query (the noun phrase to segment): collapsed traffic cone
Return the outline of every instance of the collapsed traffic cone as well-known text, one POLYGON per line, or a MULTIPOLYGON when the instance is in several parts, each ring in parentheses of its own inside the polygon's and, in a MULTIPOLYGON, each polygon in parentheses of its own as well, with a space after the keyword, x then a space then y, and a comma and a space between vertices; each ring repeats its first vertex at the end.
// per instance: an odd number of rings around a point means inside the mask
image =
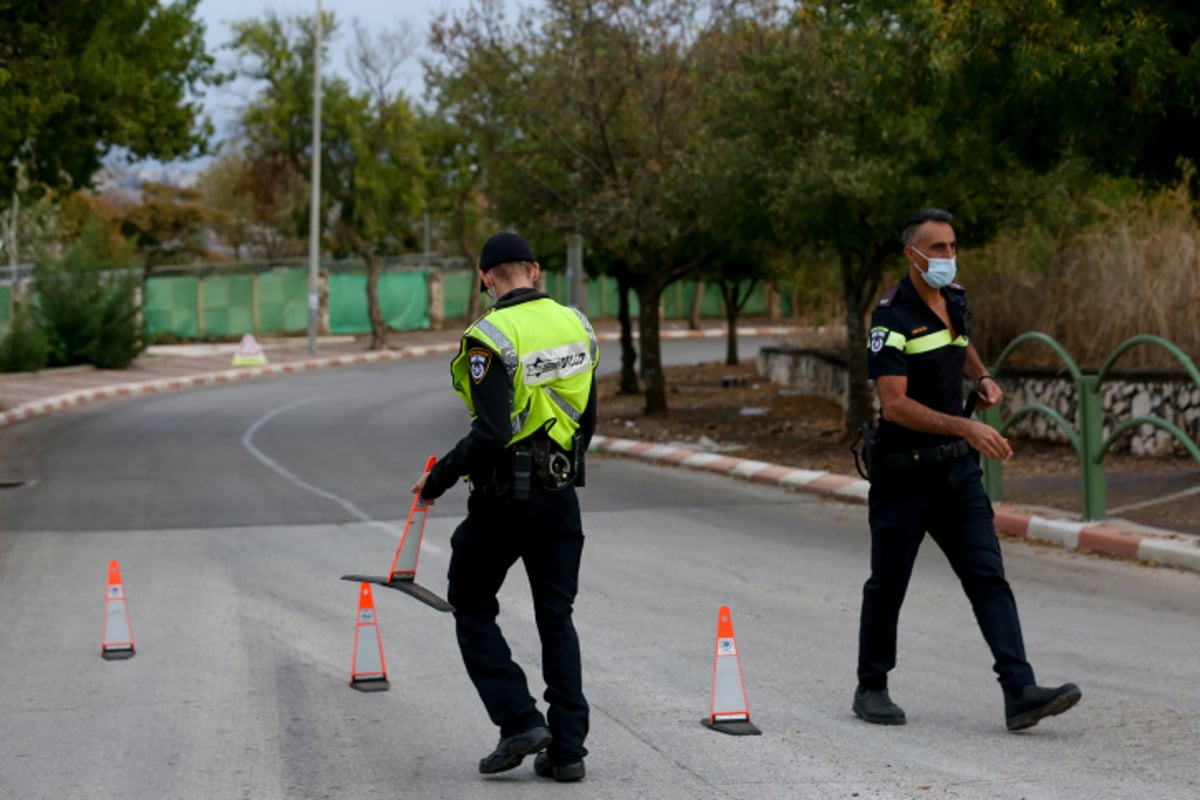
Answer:
POLYGON ((266 366, 268 362, 262 349, 253 335, 245 333, 230 364, 235 367, 252 366, 266 366))
POLYGON ((102 657, 106 659, 120 659, 131 658, 135 653, 134 644, 124 590, 117 560, 112 560, 109 565, 107 584, 105 616, 102 638, 102 657))
MULTIPOLYGON (((414 497, 387 579, 389 583, 395 580, 406 581, 414 581, 428 513, 428 504, 418 493, 414 497), (411 535, 414 516, 420 515, 419 529, 415 535, 411 535)), ((436 461, 436 457, 430 455, 423 471, 428 474, 436 461)))
POLYGON ((751 723, 746 692, 729 607, 723 606, 719 609, 716 642, 712 695, 709 717, 701 721, 709 728, 733 735, 760 735, 761 731, 751 723))
POLYGON ((350 686, 361 691, 383 691, 389 688, 386 672, 381 638, 379 632, 372 592, 369 583, 363 581, 360 585, 360 591, 355 633, 350 686), (367 632, 364 628, 372 629, 367 632))

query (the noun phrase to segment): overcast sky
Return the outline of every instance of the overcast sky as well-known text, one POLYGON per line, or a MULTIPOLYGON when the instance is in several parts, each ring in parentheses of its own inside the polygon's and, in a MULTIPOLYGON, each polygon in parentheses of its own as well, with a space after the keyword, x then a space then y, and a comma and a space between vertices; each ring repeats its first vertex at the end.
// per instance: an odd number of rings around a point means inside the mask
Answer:
MULTIPOLYGON (((338 0, 322 0, 322 10, 334 12, 339 24, 339 33, 330 54, 329 68, 347 77, 346 52, 353 40, 352 22, 356 17, 376 32, 395 30, 406 23, 417 35, 422 51, 405 65, 399 86, 410 98, 419 99, 424 91, 420 58, 425 55, 426 35, 431 22, 438 13, 464 10, 471 4, 469 0, 338 0)), ((316 9, 316 0, 199 0, 196 16, 205 23, 207 48, 217 59, 222 70, 233 67, 232 54, 218 49, 232 38, 229 23, 263 17, 269 10, 281 17, 312 15, 316 9)), ((226 129, 245 100, 246 88, 234 85, 210 90, 205 99, 205 108, 219 130, 226 129)), ((510 18, 514 18, 518 9, 533 4, 539 0, 506 0, 510 18)))

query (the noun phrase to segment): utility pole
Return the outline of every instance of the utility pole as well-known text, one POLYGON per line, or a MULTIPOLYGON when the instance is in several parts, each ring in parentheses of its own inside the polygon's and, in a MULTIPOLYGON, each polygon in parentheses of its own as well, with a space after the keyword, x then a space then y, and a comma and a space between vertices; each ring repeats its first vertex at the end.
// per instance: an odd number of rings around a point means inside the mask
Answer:
POLYGON ((321 40, 322 26, 321 3, 317 0, 316 14, 313 92, 313 124, 311 176, 309 253, 308 332, 308 351, 310 355, 316 354, 316 340, 319 305, 318 274, 319 268, 320 200, 321 126, 321 40))

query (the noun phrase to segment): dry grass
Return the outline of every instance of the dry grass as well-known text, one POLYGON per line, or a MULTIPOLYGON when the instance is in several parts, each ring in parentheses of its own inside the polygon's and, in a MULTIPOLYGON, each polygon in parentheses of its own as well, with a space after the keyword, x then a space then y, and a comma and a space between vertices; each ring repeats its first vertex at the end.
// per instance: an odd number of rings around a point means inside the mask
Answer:
MULTIPOLYGON (((1102 211, 1100 222, 1078 232, 1052 236, 1031 228, 1005 235, 980 251, 964 255, 964 280, 970 285, 972 306, 977 318, 976 344, 989 360, 999 355, 1003 347, 1020 333, 1039 330, 1053 337, 1085 368, 1096 369, 1121 342, 1137 334, 1153 334, 1172 341, 1193 358, 1200 357, 1200 328, 1195 321, 1196 308, 1200 306, 1200 226, 1185 190, 1177 189, 1133 201, 1124 209, 1102 211)), ((1177 369, 1179 364, 1159 348, 1140 346, 1122 356, 1117 366, 1177 369)), ((1030 345, 1017 352, 1021 364, 1059 367, 1061 362, 1048 348, 1030 345)))

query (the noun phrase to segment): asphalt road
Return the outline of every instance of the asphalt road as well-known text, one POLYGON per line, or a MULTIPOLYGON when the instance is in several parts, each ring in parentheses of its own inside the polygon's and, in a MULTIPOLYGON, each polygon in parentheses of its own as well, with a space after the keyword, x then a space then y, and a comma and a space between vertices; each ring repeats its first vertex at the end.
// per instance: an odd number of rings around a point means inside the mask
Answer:
MULTIPOLYGON (((1023 615, 1027 647, 1043 684, 1075 680, 1085 691, 1080 706, 1023 734, 1008 734, 987 651, 956 580, 934 546, 925 547, 902 615, 900 660, 891 688, 910 718, 903 728, 869 727, 850 714, 859 592, 866 575, 868 543, 864 509, 723 478, 616 458, 593 458, 583 496, 587 541, 577 614, 593 716, 587 782, 567 788, 535 778, 529 766, 489 779, 474 770, 496 737, 461 668, 450 618, 388 589, 374 592, 391 689, 366 695, 348 688, 357 588, 339 575, 386 571, 396 547, 412 480, 430 454, 441 454, 463 430, 466 415, 449 391, 444 357, 333 371, 102 404, 0 430, 0 474, 21 476, 27 484, 0 493, 0 798, 522 798, 569 794, 583 798, 1180 798, 1200 796, 1200 693, 1195 686, 1200 655, 1200 575, 1006 542, 1007 567, 1023 615), (729 737, 700 726, 710 700, 716 614, 722 604, 732 611, 757 737, 729 737), (99 657, 108 560, 120 560, 138 655, 124 662, 99 657)), ((465 491, 455 488, 430 511, 417 580, 444 593, 449 534, 465 510, 465 491)), ((503 590, 501 622, 538 695, 537 644, 525 581, 517 567, 503 590)), ((722 343, 664 343, 672 359, 714 358, 722 343)))

